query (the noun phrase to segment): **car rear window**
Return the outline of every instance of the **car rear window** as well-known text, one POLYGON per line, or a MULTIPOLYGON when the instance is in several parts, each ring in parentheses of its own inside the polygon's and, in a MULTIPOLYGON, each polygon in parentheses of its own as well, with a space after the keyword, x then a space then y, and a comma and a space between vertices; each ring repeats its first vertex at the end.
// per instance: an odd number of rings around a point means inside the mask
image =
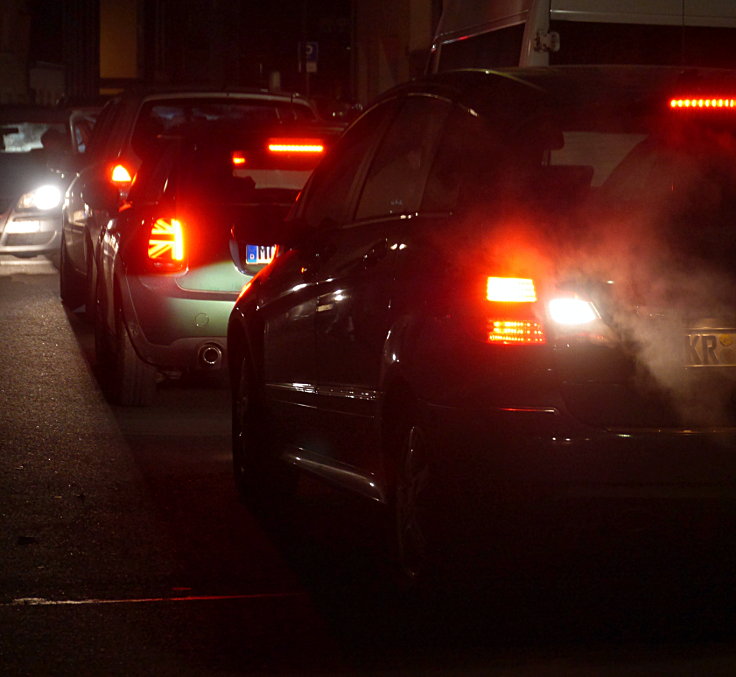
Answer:
POLYGON ((313 120, 315 116, 310 107, 298 102, 293 103, 231 98, 187 99, 182 98, 163 101, 150 101, 144 104, 139 114, 135 127, 132 140, 133 151, 142 158, 158 140, 170 136, 181 136, 188 134, 205 133, 210 128, 220 134, 231 133, 235 130, 242 130, 253 124, 261 124, 285 121, 300 121, 313 120))

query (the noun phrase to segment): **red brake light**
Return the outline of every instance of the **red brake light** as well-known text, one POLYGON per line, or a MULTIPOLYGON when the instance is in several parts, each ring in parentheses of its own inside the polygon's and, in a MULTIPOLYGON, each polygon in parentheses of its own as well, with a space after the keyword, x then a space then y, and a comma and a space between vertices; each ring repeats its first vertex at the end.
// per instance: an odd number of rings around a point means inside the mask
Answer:
POLYGON ((486 300, 492 304, 487 322, 486 339, 488 343, 499 344, 546 344, 546 337, 541 323, 535 317, 533 311, 537 298, 534 280, 525 278, 497 277, 488 277, 486 284, 486 300))
POLYGON ((541 324, 535 321, 527 320, 489 320, 488 329, 488 343, 515 344, 543 344, 547 341, 541 324))
POLYGON ((231 158, 233 166, 238 167, 242 166, 246 164, 246 157, 244 152, 240 151, 232 151, 231 158))
POLYGON ((174 270, 181 268, 185 259, 184 237, 182 223, 177 219, 171 219, 157 218, 151 228, 148 243, 148 258, 155 264, 174 270))
POLYGON ((268 140, 267 146, 269 151, 273 153, 295 153, 320 154, 324 152, 324 142, 320 139, 286 138, 273 138, 268 140))
POLYGON ((513 302, 532 303, 537 300, 535 287, 533 279, 502 277, 487 277, 487 300, 497 302, 513 302))
POLYGON ((125 166, 121 164, 117 164, 112 168, 110 176, 112 182, 117 185, 127 184, 131 183, 132 179, 131 175, 129 171, 125 166))
POLYGON ((736 108, 736 99, 732 98, 716 97, 699 97, 695 98, 672 98, 669 103, 670 108, 675 109, 731 109, 736 108))

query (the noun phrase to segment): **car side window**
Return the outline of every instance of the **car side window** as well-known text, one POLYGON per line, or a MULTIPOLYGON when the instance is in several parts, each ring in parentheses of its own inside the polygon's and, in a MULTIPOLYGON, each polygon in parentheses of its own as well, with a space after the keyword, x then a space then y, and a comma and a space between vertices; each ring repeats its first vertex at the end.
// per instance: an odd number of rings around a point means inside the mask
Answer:
POLYGON ((353 195, 352 188, 358 175, 365 166, 366 160, 378 137, 385 127, 385 122, 394 110, 394 103, 389 101, 368 112, 348 129, 314 173, 304 193, 304 200, 301 204, 298 214, 308 227, 315 228, 324 227, 345 222, 349 217, 349 211, 353 195))
POLYGON ((100 157, 104 156, 105 150, 109 143, 111 133, 119 112, 121 105, 119 101, 115 100, 108 103, 104 106, 92 131, 86 153, 91 156, 96 157, 100 157))
POLYGON ((449 102, 434 97, 412 96, 407 99, 386 133, 373 159, 358 206, 356 219, 364 219, 396 214, 404 214, 418 211, 425 180, 431 163, 439 134, 451 108, 449 102))
POLYGON ((128 197, 129 202, 152 203, 160 201, 169 187, 170 180, 172 176, 175 163, 182 155, 177 143, 172 143, 167 146, 156 156, 152 156, 143 162, 133 181, 128 197))
POLYGON ((488 127, 482 119, 467 110, 457 107, 453 111, 448 120, 427 181, 421 206, 422 212, 443 213, 452 211, 465 200, 480 197, 472 194, 478 190, 487 190, 483 180, 491 167, 493 158, 498 155, 499 143, 500 139, 488 127))

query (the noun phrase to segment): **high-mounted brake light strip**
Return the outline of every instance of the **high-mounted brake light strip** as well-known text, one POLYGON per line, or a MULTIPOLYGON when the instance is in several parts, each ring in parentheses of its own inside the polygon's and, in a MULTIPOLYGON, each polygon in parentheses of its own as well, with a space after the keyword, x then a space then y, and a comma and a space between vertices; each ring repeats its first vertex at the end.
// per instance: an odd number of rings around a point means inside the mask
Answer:
POLYGON ((720 97, 716 98, 674 98, 669 101, 670 108, 677 109, 683 108, 698 109, 731 109, 736 108, 736 99, 732 98, 725 98, 720 97))
POLYGON ((324 144, 318 139, 270 139, 268 142, 268 151, 276 153, 320 153, 324 152, 324 144))

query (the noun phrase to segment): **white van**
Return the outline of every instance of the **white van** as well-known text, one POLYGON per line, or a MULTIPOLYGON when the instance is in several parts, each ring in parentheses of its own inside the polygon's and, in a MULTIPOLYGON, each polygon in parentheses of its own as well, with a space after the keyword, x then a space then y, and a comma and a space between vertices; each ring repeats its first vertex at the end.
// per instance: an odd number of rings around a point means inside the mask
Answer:
POLYGON ((429 71, 436 72, 464 67, 541 66, 560 64, 649 64, 736 67, 736 0, 445 0, 430 56, 429 71))

